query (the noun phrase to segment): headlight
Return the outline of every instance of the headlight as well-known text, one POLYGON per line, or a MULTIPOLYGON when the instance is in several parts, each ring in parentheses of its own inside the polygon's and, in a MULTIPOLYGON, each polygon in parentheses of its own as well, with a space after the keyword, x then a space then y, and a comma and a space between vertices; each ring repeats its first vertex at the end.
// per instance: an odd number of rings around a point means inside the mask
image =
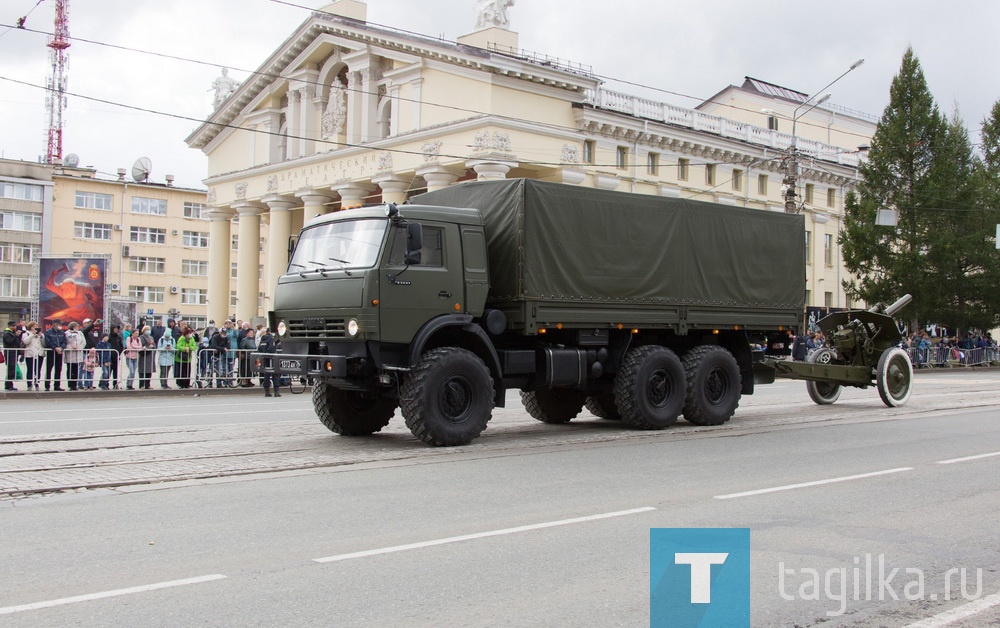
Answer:
POLYGON ((347 324, 347 331, 350 336, 353 337, 357 336, 359 332, 359 325, 357 319, 350 319, 347 324))
POLYGON ((284 337, 287 331, 286 325, 284 321, 280 321, 277 327, 277 332, 280 337, 284 337))

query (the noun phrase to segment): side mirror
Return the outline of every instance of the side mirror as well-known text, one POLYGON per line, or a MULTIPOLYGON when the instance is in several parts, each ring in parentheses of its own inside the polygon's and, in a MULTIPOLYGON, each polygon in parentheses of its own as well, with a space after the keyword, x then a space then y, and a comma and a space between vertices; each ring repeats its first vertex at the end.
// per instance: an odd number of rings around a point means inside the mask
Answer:
POLYGON ((421 262, 421 250, 423 246, 422 239, 422 227, 421 223, 411 222, 407 224, 407 235, 404 260, 407 265, 419 265, 421 262))
POLYGON ((292 259, 294 252, 298 242, 298 235, 290 235, 287 244, 288 262, 292 259))

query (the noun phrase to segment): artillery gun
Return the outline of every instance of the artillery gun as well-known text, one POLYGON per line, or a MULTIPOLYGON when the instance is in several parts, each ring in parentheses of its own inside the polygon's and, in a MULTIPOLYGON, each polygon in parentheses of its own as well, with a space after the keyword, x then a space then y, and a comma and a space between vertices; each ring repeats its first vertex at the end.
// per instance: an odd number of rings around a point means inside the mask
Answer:
POLYGON ((913 370, 908 353, 900 347, 902 336, 893 316, 912 300, 912 296, 907 294, 887 307, 879 303, 867 310, 852 310, 830 314, 818 322, 818 326, 833 346, 816 350, 805 363, 766 358, 760 363, 766 369, 770 367, 778 377, 805 380, 809 397, 818 404, 827 405, 836 402, 844 385, 865 389, 874 384, 883 402, 890 407, 904 406, 910 396, 913 370))

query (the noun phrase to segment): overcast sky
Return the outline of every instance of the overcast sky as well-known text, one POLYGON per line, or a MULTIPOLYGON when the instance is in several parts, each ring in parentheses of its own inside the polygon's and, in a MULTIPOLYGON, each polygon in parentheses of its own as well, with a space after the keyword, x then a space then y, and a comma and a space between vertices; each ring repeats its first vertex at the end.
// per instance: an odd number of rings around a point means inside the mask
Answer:
MULTIPOLYGON (((747 75, 807 93, 817 92, 861 57, 867 62, 832 87, 832 103, 880 116, 888 101, 888 89, 908 45, 913 47, 940 108, 950 114, 957 106, 976 143, 981 123, 1000 94, 1000 39, 994 32, 1000 24, 1000 3, 993 0, 841 0, 837 2, 808 2, 725 0, 518 0, 509 14, 522 48, 591 66, 596 74, 665 90, 659 93, 608 80, 607 88, 691 108, 729 85, 739 85, 747 75)), ((231 67, 230 76, 241 81, 262 62, 309 16, 308 10, 327 6, 326 0, 290 0, 289 4, 266 0, 70 0, 70 35, 74 37, 231 67)), ((129 169, 139 156, 151 159, 153 181, 173 173, 179 186, 202 188, 207 165, 204 155, 183 143, 198 122, 131 110, 70 96, 64 124, 64 154, 79 154, 81 163, 113 176, 118 167, 129 169)), ((188 118, 204 119, 211 113, 210 87, 220 68, 75 41, 70 49, 68 92, 188 118)), ((27 28, 52 32, 55 0, 1 0, 0 11, 0 157, 35 161, 46 152, 45 91, 2 80, 11 79, 42 86, 51 70, 44 35, 5 28, 27 14, 27 28)), ((452 40, 474 30, 477 0, 368 0, 368 20, 374 23, 452 40)))

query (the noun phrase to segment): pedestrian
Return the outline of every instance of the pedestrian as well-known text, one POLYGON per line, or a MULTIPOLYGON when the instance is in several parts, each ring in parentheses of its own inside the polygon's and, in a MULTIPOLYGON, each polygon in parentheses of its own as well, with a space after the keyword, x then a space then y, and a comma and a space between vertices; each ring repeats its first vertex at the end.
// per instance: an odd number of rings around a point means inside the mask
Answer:
POLYGON ((16 378, 17 363, 21 356, 20 348, 22 347, 20 334, 16 330, 18 322, 11 320, 4 331, 2 338, 3 353, 2 354, 3 360, 6 364, 6 372, 5 391, 16 391, 14 383, 16 378))
POLYGON ((129 372, 126 381, 126 390, 134 390, 133 383, 138 373, 138 369, 139 355, 143 347, 139 334, 133 332, 128 338, 126 342, 126 349, 125 353, 126 363, 129 372))
POLYGON ((110 389, 111 360, 114 352, 109 341, 109 334, 103 334, 96 347, 98 368, 100 376, 98 387, 103 390, 110 389))
MULTIPOLYGON (((263 354, 276 354, 280 346, 280 341, 272 334, 270 329, 266 328, 256 352, 263 354)), ((279 378, 273 373, 261 373, 261 383, 264 389, 265 397, 272 397, 271 389, 273 385, 274 390, 273 397, 281 397, 280 391, 279 378)))
POLYGON ((92 390, 94 386, 93 382, 99 366, 99 360, 96 347, 95 348, 85 349, 85 356, 82 368, 82 389, 92 390))
POLYGON ((108 335, 108 341, 110 345, 109 377, 111 388, 118 389, 119 385, 119 363, 125 349, 124 345, 125 341, 120 331, 120 326, 116 324, 111 326, 111 330, 108 335))
POLYGON ((152 376, 155 357, 156 341, 154 341, 151 333, 152 328, 147 325, 143 327, 138 339, 141 349, 139 352, 138 367, 139 379, 139 388, 149 390, 152 376))
POLYGON ((184 389, 190 388, 190 374, 192 361, 198 346, 198 342, 194 337, 194 331, 189 327, 185 326, 181 336, 177 341, 176 346, 176 381, 179 388, 184 389))
POLYGON ((159 340, 166 331, 167 330, 163 325, 162 319, 156 320, 155 325, 151 329, 151 337, 157 344, 159 340))
POLYGON ((22 335, 22 344, 24 351, 26 371, 25 376, 28 390, 39 391, 39 382, 41 378, 43 360, 45 354, 44 339, 38 324, 32 321, 27 324, 26 330, 22 335))
POLYGON ((54 319, 51 323, 49 329, 44 332, 43 337, 46 351, 45 380, 45 390, 49 391, 52 384, 55 391, 62 391, 61 384, 63 369, 63 353, 66 347, 66 335, 62 328, 62 323, 60 319, 54 319))
POLYGON ((95 348, 101 337, 98 327, 103 323, 103 319, 98 319, 94 322, 91 322, 91 319, 87 318, 82 323, 81 331, 84 335, 87 349, 95 348))
POLYGON ((807 337, 801 334, 796 335, 792 343, 792 359, 795 361, 805 362, 808 356, 807 337))
POLYGON ((161 389, 171 389, 168 382, 171 369, 175 363, 176 342, 173 337, 172 331, 163 334, 157 344, 158 354, 157 361, 159 369, 161 389))
POLYGON ((244 330, 243 337, 240 341, 239 349, 240 383, 240 387, 251 387, 254 385, 252 381, 253 372, 251 360, 251 355, 257 348, 254 331, 249 328, 244 330))
POLYGON ((68 390, 75 391, 80 389, 83 377, 82 368, 85 357, 84 353, 86 346, 86 340, 77 323, 74 321, 69 323, 68 330, 65 335, 66 339, 66 345, 63 356, 67 369, 68 390))

